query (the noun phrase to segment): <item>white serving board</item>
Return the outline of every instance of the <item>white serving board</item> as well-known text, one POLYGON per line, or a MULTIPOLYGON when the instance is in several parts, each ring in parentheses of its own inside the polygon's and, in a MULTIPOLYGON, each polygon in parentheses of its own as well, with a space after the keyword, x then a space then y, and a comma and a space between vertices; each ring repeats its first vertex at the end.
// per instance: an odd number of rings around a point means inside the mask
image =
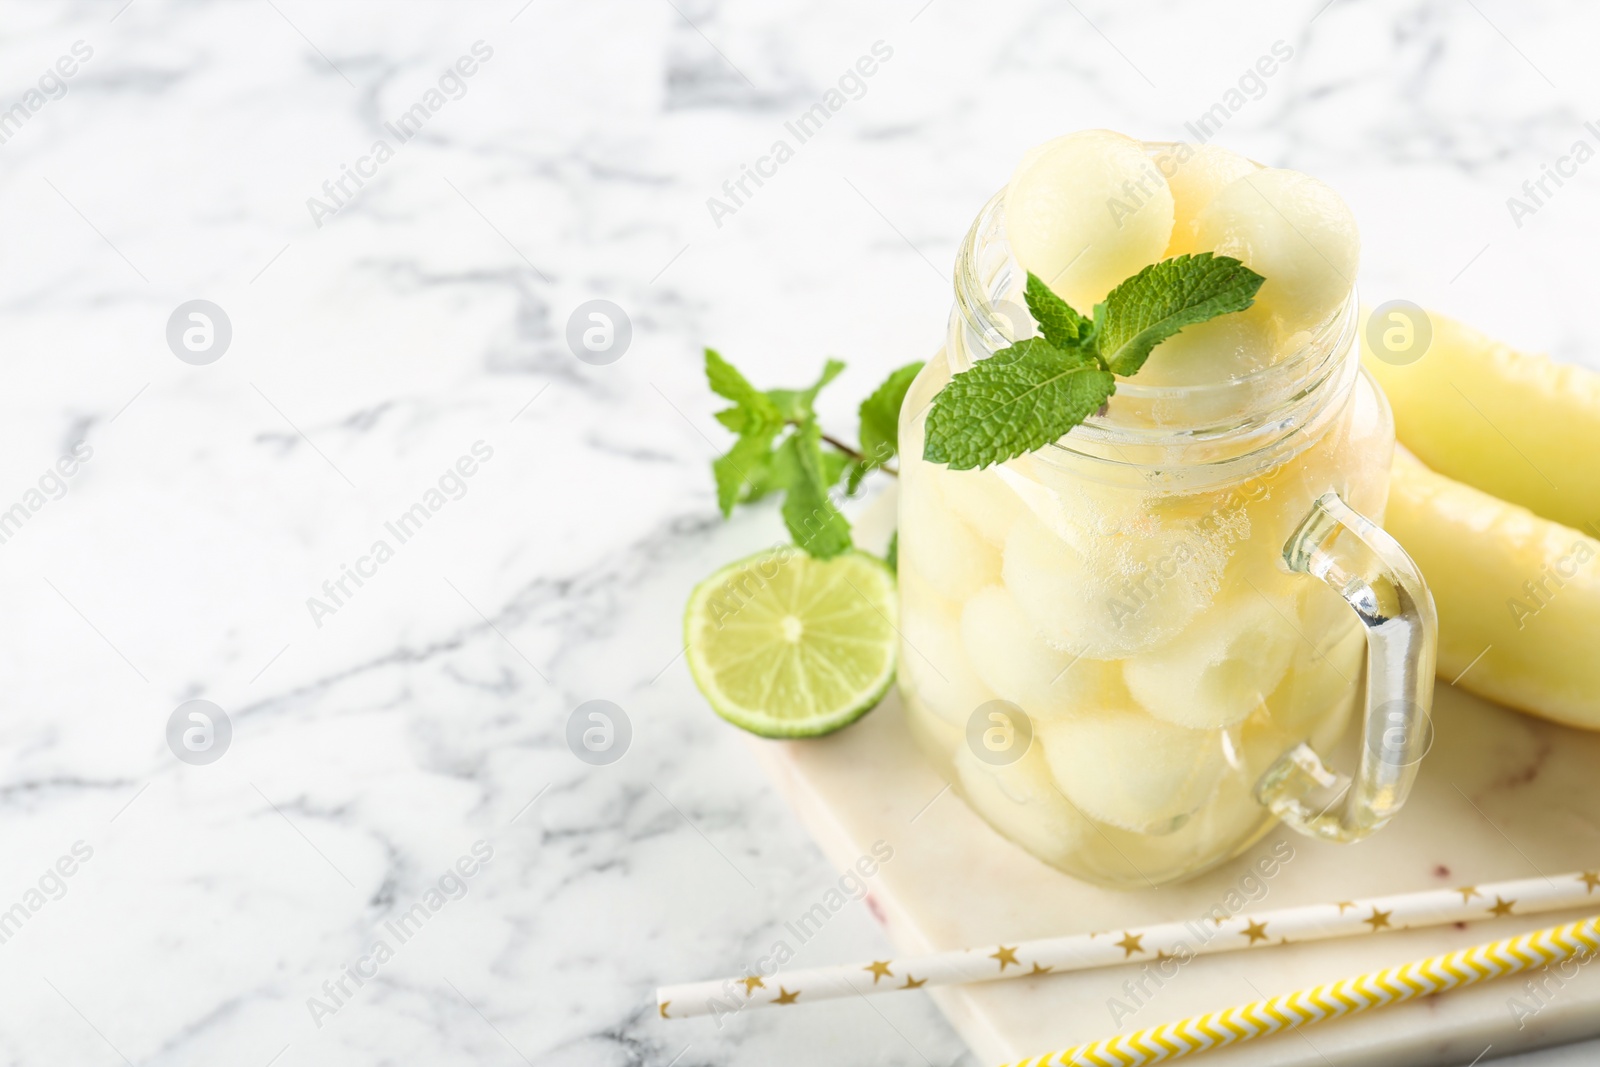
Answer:
MULTIPOLYGON (((1441 681, 1435 707, 1436 738, 1406 809, 1390 826, 1366 842, 1346 847, 1317 842, 1278 826, 1242 858, 1187 884, 1161 889, 1113 892, 1075 881, 1036 860, 992 831, 951 791, 915 748, 896 695, 857 724, 828 738, 799 742, 752 741, 759 759, 830 859, 842 869, 883 839, 896 851, 871 882, 870 901, 898 952, 906 955, 1078 932, 1134 929, 1152 922, 1199 918, 1237 887, 1248 866, 1286 839, 1296 852, 1245 912, 1600 868, 1600 736, 1548 724, 1479 700, 1441 681)), ((1137 966, 929 990, 936 1003, 982 1062, 998 1064, 1581 917, 1582 910, 1201 957, 1187 964, 1133 1015, 1115 1024, 1109 1002, 1139 970, 1137 966)), ((1223 1067, 1342 1067, 1347 1064, 1466 1065, 1492 1046, 1490 1057, 1600 1034, 1600 966, 1579 970, 1520 1030, 1507 999, 1517 995, 1531 1005, 1521 976, 1203 1054, 1198 1061, 1223 1067)))

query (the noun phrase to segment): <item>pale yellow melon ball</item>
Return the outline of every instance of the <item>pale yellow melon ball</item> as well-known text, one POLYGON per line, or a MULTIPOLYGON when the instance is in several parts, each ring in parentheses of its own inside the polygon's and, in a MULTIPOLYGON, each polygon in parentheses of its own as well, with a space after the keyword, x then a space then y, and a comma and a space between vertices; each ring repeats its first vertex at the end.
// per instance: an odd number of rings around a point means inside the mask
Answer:
POLYGON ((1069 861, 1081 848, 1086 836, 1095 833, 1092 827, 1052 785, 1050 773, 1036 738, 1030 750, 1017 762, 999 768, 980 761, 965 744, 959 747, 954 758, 961 793, 970 805, 997 830, 1038 857, 1057 863, 1069 861))
POLYGON ((1085 550, 1055 536, 1032 516, 1018 523, 1006 543, 1002 571, 1005 584, 1029 622, 1054 645, 1097 659, 1120 659, 1156 645, 1177 633, 1207 605, 1217 589, 1227 549, 1193 531, 1150 524, 1105 536, 1085 550))
POLYGON ((1123 698, 1119 664, 1084 657, 1053 647, 1028 621, 1006 586, 994 584, 969 599, 961 615, 961 633, 968 660, 991 690, 1022 708, 1032 720, 1043 721, 1094 709, 1123 698))
POLYGON ((1108 710, 1036 725, 1036 739, 1042 742, 1055 784, 1082 813, 1108 824, 1143 833, 1162 833, 1175 829, 1182 817, 1191 815, 1207 803, 1227 769, 1221 731, 1197 731, 1163 722, 1136 711, 1108 710))
POLYGON ((1284 350, 1271 323, 1245 313, 1231 313, 1188 327, 1155 347, 1135 379, 1140 386, 1170 387, 1204 385, 1237 379, 1272 365, 1282 357, 1284 350))
POLYGON ((983 470, 951 470, 931 464, 928 469, 950 511, 992 546, 1002 547, 1013 525, 1021 516, 1024 509, 1023 501, 998 474, 995 468, 983 470))
POLYGON ((1006 233, 1018 264, 1042 278, 1058 294, 1084 316, 1116 285, 1161 258, 1171 236, 1174 214, 1172 191, 1138 141, 1107 130, 1086 130, 1058 138, 1027 153, 1012 177, 1005 197, 1006 233))
POLYGON ((930 475, 934 469, 925 466, 921 471, 905 471, 899 505, 898 553, 901 559, 908 561, 941 596, 959 603, 999 577, 999 550, 982 538, 944 504, 930 475))
POLYGON ((1283 336, 1314 327, 1331 317, 1351 292, 1358 270, 1360 243, 1355 218, 1340 196, 1324 183, 1292 170, 1264 169, 1240 178, 1222 189, 1198 216, 1195 236, 1201 248, 1238 259, 1266 279, 1249 314, 1272 321, 1283 336))
POLYGON ((915 568, 902 558, 900 563, 899 584, 901 599, 901 641, 899 673, 902 686, 911 690, 923 707, 952 726, 964 731, 971 714, 981 705, 996 698, 971 667, 961 640, 958 609, 936 594, 915 568))
POLYGON ((1280 616, 1267 601, 1249 589, 1215 605, 1170 642, 1128 660, 1124 673, 1130 691, 1148 713, 1164 721, 1196 729, 1228 726, 1241 721, 1262 706, 1281 681, 1300 642, 1295 615, 1280 616))
POLYGON ((1269 701, 1274 725, 1296 741, 1308 740, 1317 751, 1326 751, 1339 739, 1348 723, 1350 709, 1358 703, 1362 694, 1366 651, 1365 632, 1351 616, 1342 637, 1328 641, 1329 630, 1307 631, 1318 632, 1321 645, 1316 651, 1301 645, 1290 671, 1269 701))
POLYGON ((1078 464, 1067 460, 1050 448, 1022 455, 995 469, 997 478, 1004 480, 1023 503, 1028 515, 1081 553, 1092 553, 1108 539, 1147 532, 1150 519, 1146 506, 1148 495, 1145 485, 1108 485, 1095 480, 1078 464))
POLYGON ((1206 144, 1198 146, 1181 146, 1161 162, 1174 199, 1175 217, 1171 240, 1163 258, 1170 258, 1182 254, 1215 250, 1197 244, 1197 218, 1222 189, 1236 180, 1260 168, 1242 155, 1219 146, 1206 144))

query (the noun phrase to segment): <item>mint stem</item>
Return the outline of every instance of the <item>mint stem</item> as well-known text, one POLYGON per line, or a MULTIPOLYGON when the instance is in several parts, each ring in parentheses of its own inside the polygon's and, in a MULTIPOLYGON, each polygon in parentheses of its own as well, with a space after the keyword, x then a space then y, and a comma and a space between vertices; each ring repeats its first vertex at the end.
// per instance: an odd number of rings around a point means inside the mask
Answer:
MULTIPOLYGON (((822 441, 830 445, 857 463, 866 463, 865 457, 858 449, 854 448, 826 433, 820 435, 822 441)), ((886 465, 881 465, 878 469, 892 476, 898 477, 898 472, 896 468, 886 465)), ((800 425, 791 421, 790 425, 800 425)))

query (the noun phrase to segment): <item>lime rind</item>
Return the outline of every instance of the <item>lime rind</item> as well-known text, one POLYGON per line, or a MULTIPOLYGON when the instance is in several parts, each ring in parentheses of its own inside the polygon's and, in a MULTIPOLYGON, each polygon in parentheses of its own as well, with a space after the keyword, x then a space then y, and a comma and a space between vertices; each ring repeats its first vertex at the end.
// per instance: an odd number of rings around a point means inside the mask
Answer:
POLYGON ((879 703, 894 680, 898 637, 898 608, 894 575, 880 558, 855 550, 823 562, 787 545, 734 562, 702 581, 691 594, 685 616, 685 640, 690 673, 718 715, 747 731, 769 738, 821 737, 856 721, 879 703))

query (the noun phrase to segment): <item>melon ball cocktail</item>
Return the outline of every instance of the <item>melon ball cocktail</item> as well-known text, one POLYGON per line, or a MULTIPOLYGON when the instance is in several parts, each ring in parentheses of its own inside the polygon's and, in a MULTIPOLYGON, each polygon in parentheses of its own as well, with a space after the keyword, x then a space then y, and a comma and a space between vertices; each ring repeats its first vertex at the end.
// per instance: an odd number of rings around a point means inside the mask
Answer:
POLYGON ((1144 143, 1107 131, 1083 131, 1034 148, 976 221, 959 257, 948 343, 911 384, 901 411, 898 575, 901 603, 900 686, 915 736, 970 806, 998 831, 1045 862, 1098 884, 1138 886, 1186 878, 1245 849, 1277 819, 1324 839, 1352 841, 1382 826, 1402 804, 1424 749, 1433 672, 1433 603, 1410 561, 1380 529, 1394 439, 1388 405, 1361 368, 1354 340, 1359 233, 1348 207, 1328 186, 1302 173, 1263 167, 1219 147, 1144 143), (1351 777, 1336 775, 1327 761, 1358 710, 1364 723, 1351 777))

